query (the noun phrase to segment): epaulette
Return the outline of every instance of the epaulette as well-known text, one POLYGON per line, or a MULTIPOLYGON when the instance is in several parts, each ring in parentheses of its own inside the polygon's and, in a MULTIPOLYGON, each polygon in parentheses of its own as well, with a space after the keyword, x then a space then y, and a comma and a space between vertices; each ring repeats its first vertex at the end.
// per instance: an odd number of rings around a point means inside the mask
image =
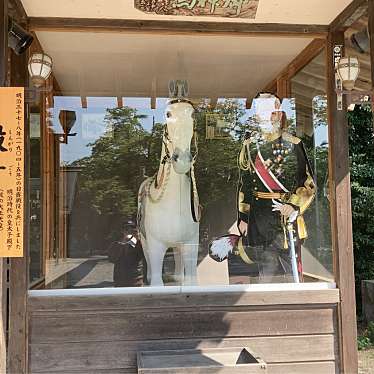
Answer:
POLYGON ((299 144, 301 141, 301 139, 286 132, 282 133, 282 138, 290 142, 291 143, 295 144, 299 144))

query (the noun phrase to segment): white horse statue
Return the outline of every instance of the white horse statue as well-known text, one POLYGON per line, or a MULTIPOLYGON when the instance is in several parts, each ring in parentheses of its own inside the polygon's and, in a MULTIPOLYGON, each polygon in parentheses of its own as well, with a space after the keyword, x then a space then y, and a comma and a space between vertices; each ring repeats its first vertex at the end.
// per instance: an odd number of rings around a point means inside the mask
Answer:
POLYGON ((194 109, 191 103, 186 100, 175 99, 169 101, 166 111, 166 125, 164 133, 160 167, 156 175, 146 180, 140 187, 138 199, 138 222, 140 233, 140 237, 147 265, 147 278, 151 286, 163 285, 162 273, 164 256, 168 248, 174 248, 174 252, 176 267, 176 273, 180 272, 181 282, 186 285, 196 285, 199 238, 199 205, 194 173, 194 164, 197 152, 193 158, 191 151, 191 141, 195 139, 193 117, 194 109))

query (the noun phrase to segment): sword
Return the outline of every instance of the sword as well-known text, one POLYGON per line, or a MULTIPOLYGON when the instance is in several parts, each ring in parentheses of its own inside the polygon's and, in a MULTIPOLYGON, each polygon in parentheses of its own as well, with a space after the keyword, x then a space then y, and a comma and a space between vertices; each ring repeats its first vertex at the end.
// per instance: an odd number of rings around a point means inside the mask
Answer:
MULTIPOLYGON (((296 251, 295 245, 294 228, 293 224, 295 221, 297 217, 297 212, 295 215, 291 215, 288 220, 286 228, 288 233, 290 245, 290 251, 292 268, 293 278, 295 283, 300 283, 300 278, 298 270, 297 256, 296 251)), ((273 211, 279 211, 283 204, 273 199, 273 211)))
POLYGON ((293 222, 289 221, 287 224, 287 229, 289 237, 290 247, 291 260, 292 266, 292 271, 295 284, 296 283, 300 283, 299 273, 298 270, 297 257, 296 253, 295 244, 294 231, 293 222))

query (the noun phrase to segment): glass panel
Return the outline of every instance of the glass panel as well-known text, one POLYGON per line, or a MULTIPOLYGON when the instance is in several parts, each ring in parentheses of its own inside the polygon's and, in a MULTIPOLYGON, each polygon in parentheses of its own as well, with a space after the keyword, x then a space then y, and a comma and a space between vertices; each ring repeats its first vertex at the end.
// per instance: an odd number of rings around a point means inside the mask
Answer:
MULTIPOLYGON (((156 286, 227 286, 237 284, 310 282, 332 280, 331 239, 329 223, 326 103, 320 77, 324 77, 323 56, 313 61, 292 80, 292 99, 280 100, 272 94, 257 94, 269 80, 293 58, 281 49, 274 63, 259 64, 264 58, 253 56, 251 47, 243 46, 241 37, 187 37, 163 36, 161 41, 152 36, 108 35, 95 34, 102 42, 103 52, 95 47, 98 42, 89 32, 81 35, 86 44, 69 44, 84 71, 72 64, 59 47, 60 33, 40 33, 55 62, 56 79, 59 84, 59 94, 44 96, 43 167, 43 243, 47 288, 133 287, 156 286), (122 43, 127 43, 123 53, 115 49, 122 43), (104 68, 99 62, 111 64, 113 69, 104 68), (219 48, 225 40, 229 50, 219 48), (168 53, 168 59, 162 59, 161 52, 168 53), (194 47, 200 42, 202 54, 194 47), (148 64, 155 59, 159 64, 148 64)), ((299 39, 293 39, 299 53, 305 46, 299 39)), ((274 46, 267 38, 262 38, 260 45, 274 46)))
POLYGON ((30 270, 29 268, 30 283, 32 284, 37 281, 43 276, 42 263, 42 253, 41 230, 42 219, 41 200, 41 157, 40 159, 41 150, 40 113, 34 110, 30 114, 30 184, 29 188, 30 200, 30 237, 29 241, 30 245, 30 270))
POLYGON ((296 130, 299 137, 303 139, 310 162, 314 172, 317 188, 315 199, 305 215, 309 238, 303 245, 304 271, 307 277, 313 280, 333 280, 333 256, 331 238, 331 229, 329 195, 328 153, 329 149, 328 135, 327 112, 326 83, 324 62, 326 58, 324 51, 296 75, 292 80, 292 94, 295 99, 296 107, 297 125, 296 130))

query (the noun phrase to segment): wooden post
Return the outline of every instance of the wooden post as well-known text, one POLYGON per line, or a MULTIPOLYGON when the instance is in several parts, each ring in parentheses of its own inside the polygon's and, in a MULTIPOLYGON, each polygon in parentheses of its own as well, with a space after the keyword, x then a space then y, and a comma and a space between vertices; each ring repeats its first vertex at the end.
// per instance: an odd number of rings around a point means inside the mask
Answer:
POLYGON ((7 263, 6 259, 0 259, 0 374, 6 374, 6 368, 7 346, 6 336, 7 326, 7 263))
POLYGON ((8 67, 8 0, 0 0, 0 87, 5 86, 7 81, 8 67))
MULTIPOLYGON (((8 366, 9 374, 23 374, 27 372, 27 317, 26 310, 28 282, 28 244, 29 240, 28 229, 29 206, 28 201, 28 190, 26 187, 24 199, 25 203, 24 208, 25 215, 24 230, 24 258, 13 258, 10 260, 9 277, 9 321, 8 344, 8 366)), ((11 86, 26 87, 28 82, 27 65, 27 53, 18 56, 11 52, 11 86)), ((25 105, 25 169, 25 185, 28 186, 29 177, 28 176, 30 158, 29 155, 29 145, 28 136, 29 126, 26 126, 28 119, 27 105, 25 105)))
POLYGON ((337 110, 337 96, 335 92, 335 78, 334 47, 338 45, 344 46, 344 31, 336 31, 329 33, 327 49, 328 107, 330 152, 329 156, 332 217, 332 236, 334 252, 334 261, 336 282, 340 290, 341 300, 338 310, 339 320, 340 366, 340 374, 352 374, 358 372, 357 340, 355 286, 352 225, 351 198, 349 155, 348 128, 346 105, 342 111, 337 110))
MULTIPOLYGON (((8 309, 7 311, 8 297, 7 293, 8 291, 7 272, 8 268, 7 259, 0 259, 0 374, 6 374, 7 368, 7 323, 8 309)), ((7 81, 8 65, 8 0, 0 0, 0 87, 5 86, 7 81)))
MULTIPOLYGON (((4 260, 0 259, 0 369, 0 374, 23 374, 27 372, 27 349, 26 302, 28 283, 27 248, 27 244, 25 244, 25 256, 22 258, 4 260)), ((10 84, 13 86, 27 86, 27 58, 26 53, 20 56, 16 56, 8 47, 8 0, 0 0, 0 86, 4 86, 10 84), (8 64, 9 60, 9 56, 12 64, 8 64)), ((24 243, 28 243, 28 227, 26 219, 24 224, 25 228, 24 232, 25 238, 24 243)), ((25 218, 29 217, 27 200, 27 192, 25 192, 25 218)), ((29 127, 25 126, 25 135, 29 127)), ((25 120, 27 117, 27 110, 25 110, 25 120)), ((28 142, 26 142, 26 155, 28 142)), ((27 164, 24 170, 28 170, 27 164)), ((30 158, 25 157, 26 161, 30 158)))

